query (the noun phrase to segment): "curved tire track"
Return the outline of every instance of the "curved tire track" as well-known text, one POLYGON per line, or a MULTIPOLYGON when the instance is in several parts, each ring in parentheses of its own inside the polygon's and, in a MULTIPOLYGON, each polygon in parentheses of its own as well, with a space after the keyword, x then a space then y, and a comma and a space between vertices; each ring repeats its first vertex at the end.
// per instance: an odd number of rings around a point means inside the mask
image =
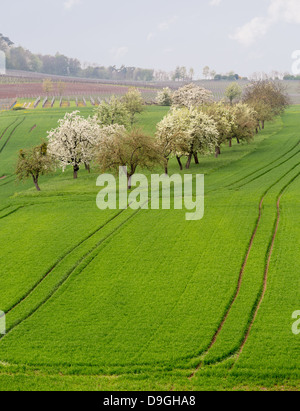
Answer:
MULTIPOLYGON (((295 146, 294 146, 289 150, 280 156, 276 159, 264 166, 245 176, 231 184, 225 186, 224 188, 228 188, 245 180, 259 172, 268 167, 279 161, 284 157, 289 154, 297 148, 300 144, 300 139, 295 146)), ((272 169, 272 170, 277 167, 277 166, 273 168, 272 169)), ((265 173, 261 174, 264 175, 265 173)))
POLYGON ((2 138, 3 138, 7 131, 18 119, 16 118, 12 123, 8 125, 4 131, 2 133, 0 137, 0 142, 2 138))
POLYGON ((7 175, 5 179, 3 179, 3 183, 1 180, 0 183, 0 188, 13 182, 15 178, 15 176, 13 175, 7 175))
MULTIPOLYGON (((56 285, 48 295, 48 296, 39 303, 25 316, 19 320, 14 323, 9 329, 8 327, 6 334, 0 337, 0 341, 8 335, 19 325, 31 317, 56 294, 56 293, 66 282, 81 264, 83 263, 83 267, 80 269, 80 273, 97 257, 98 253, 97 253, 88 261, 84 264, 87 259, 107 240, 111 237, 117 232, 130 220, 141 210, 139 209, 131 215, 119 225, 110 233, 98 243, 82 257, 75 264, 67 273, 56 285)), ((6 314, 9 314, 12 310, 18 306, 33 293, 34 289, 33 289, 21 300, 7 311, 6 314)), ((35 288, 53 271, 52 269, 39 283, 35 288)))
MULTIPOLYGON (((21 209, 25 207, 26 206, 19 206, 13 210, 10 211, 5 214, 6 215, 0 216, 0 220, 1 220, 13 214, 21 209)), ((8 207, 6 208, 8 208, 12 207, 10 206, 8 207)))
MULTIPOLYGON (((81 246, 87 241, 92 238, 95 234, 99 233, 101 230, 118 217, 126 210, 122 210, 122 211, 113 216, 113 217, 99 227, 89 235, 86 237, 79 243, 72 248, 65 254, 57 260, 55 264, 48 270, 46 274, 42 276, 42 277, 21 299, 10 307, 6 312, 6 314, 8 314, 15 308, 27 299, 36 289, 55 269, 62 261, 81 246)), ((7 216, 6 214, 5 216, 1 218, 3 218, 7 216)), ((13 210, 16 211, 18 210, 13 210)))
POLYGON ((247 342, 256 319, 260 308, 265 296, 267 290, 268 278, 269 270, 274 248, 276 238, 278 232, 281 214, 280 213, 280 205, 282 197, 287 188, 300 176, 299 172, 280 192, 277 198, 276 209, 277 207, 277 217, 274 226, 272 239, 269 248, 267 260, 265 269, 262 289, 260 294, 258 297, 257 304, 254 310, 254 313, 244 339, 237 354, 236 359, 232 367, 233 368, 242 353, 245 346, 247 342))
POLYGON ((9 135, 6 141, 3 145, 0 150, 0 154, 1 154, 6 146, 10 140, 12 136, 15 132, 18 127, 24 122, 26 118, 24 117, 13 129, 9 135))
MULTIPOLYGON (((226 311, 225 315, 222 319, 221 323, 213 337, 208 349, 201 355, 206 356, 209 351, 215 344, 219 335, 222 330, 224 325, 239 294, 241 287, 243 279, 243 275, 251 252, 255 237, 259 227, 262 215, 262 209, 264 200, 269 191, 285 177, 291 172, 299 166, 299 164, 294 165, 288 172, 283 175, 274 183, 266 190, 261 199, 259 206, 259 214, 255 228, 253 232, 247 252, 239 276, 237 288, 235 294, 226 311)), ((259 306, 257 308, 255 316, 252 323, 250 325, 250 329, 247 333, 242 345, 242 350, 247 340, 264 296, 266 291, 266 285, 270 262, 278 228, 280 215, 280 200, 284 192, 290 184, 297 179, 300 174, 299 172, 280 192, 278 199, 277 206, 278 214, 276 224, 277 228, 274 237, 273 235, 272 243, 269 248, 271 251, 271 255, 269 255, 268 262, 264 278, 264 286, 262 292, 262 296, 261 301, 258 302, 259 306)), ((201 361, 189 378, 193 378, 196 374, 198 370, 203 366, 203 362, 201 361)), ((227 357, 222 360, 222 362, 229 358, 227 357)), ((215 364, 221 361, 218 361, 213 364, 215 364)))
POLYGON ((261 177, 265 176, 267 174, 277 168, 286 163, 293 158, 297 156, 300 152, 300 150, 299 150, 290 157, 284 161, 272 168, 261 174, 257 176, 245 183, 236 187, 235 189, 239 189, 246 186, 247 185, 254 181, 255 181, 261 177))

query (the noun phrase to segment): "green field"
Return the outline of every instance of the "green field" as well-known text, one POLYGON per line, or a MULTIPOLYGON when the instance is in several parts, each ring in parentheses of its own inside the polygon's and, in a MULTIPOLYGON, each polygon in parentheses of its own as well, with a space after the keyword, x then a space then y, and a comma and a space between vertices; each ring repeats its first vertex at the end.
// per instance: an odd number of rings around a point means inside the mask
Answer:
MULTIPOLYGON (((31 181, 17 185, 14 174, 18 150, 37 144, 64 114, 65 109, 56 108, 0 113, 0 276, 1 282, 0 309, 7 314, 7 333, 0 341, 0 389, 143 390, 198 390, 207 389, 248 390, 266 390, 300 389, 300 372, 299 337, 292 334, 292 313, 300 309, 298 256, 300 241, 299 225, 300 155, 300 106, 291 106, 282 117, 267 125, 251 144, 234 144, 232 148, 223 147, 220 158, 204 157, 188 173, 205 173, 205 217, 200 221, 185 221, 185 210, 100 211, 96 206, 96 179, 100 172, 93 168, 91 174, 81 169, 77 181, 72 179, 72 170, 40 178, 41 193, 36 192, 31 181)), ((149 107, 138 119, 138 125, 153 136, 157 124, 167 112, 167 108, 149 107)), ((172 160, 169 173, 178 173, 177 160, 172 160)), ((92 113, 92 107, 79 109, 86 116, 92 113)))

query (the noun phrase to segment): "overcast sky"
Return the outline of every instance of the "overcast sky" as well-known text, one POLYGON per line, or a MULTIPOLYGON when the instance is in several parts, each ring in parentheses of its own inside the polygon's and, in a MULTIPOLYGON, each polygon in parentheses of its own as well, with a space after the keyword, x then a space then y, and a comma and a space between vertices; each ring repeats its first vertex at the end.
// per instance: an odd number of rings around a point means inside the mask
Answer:
POLYGON ((43 54, 54 54, 58 51, 70 57, 76 57, 83 62, 97 63, 101 65, 125 65, 168 70, 172 70, 178 65, 193 67, 199 76, 203 68, 206 64, 218 72, 227 72, 233 70, 243 75, 248 75, 256 71, 270 72, 275 69, 281 71, 291 71, 293 51, 300 49, 300 0, 137 0, 16 0, 1 2, 0 31, 18 45, 43 54))

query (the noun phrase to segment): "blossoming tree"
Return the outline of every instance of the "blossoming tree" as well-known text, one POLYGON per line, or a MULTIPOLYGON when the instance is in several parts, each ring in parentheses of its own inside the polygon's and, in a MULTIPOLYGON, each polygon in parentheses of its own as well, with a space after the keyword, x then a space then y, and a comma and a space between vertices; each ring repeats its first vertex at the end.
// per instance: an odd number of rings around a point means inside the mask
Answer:
POLYGON ((202 87, 198 86, 194 84, 190 84, 178 89, 178 90, 173 93, 173 106, 179 108, 187 107, 188 108, 202 106, 200 105, 211 103, 213 100, 213 96, 211 92, 202 87))
POLYGON ((156 137, 164 155, 166 171, 169 158, 175 155, 182 171, 183 167, 181 161, 182 156, 188 156, 186 168, 190 168, 192 158, 194 155, 196 163, 198 163, 198 154, 208 154, 213 153, 218 142, 219 134, 215 121, 210 117, 197 108, 184 108, 180 109, 174 109, 158 124, 157 129, 156 137))
POLYGON ((161 90, 157 93, 156 102, 158 105, 163 106, 171 106, 172 104, 172 96, 173 94, 170 88, 167 87, 162 90, 161 90))
POLYGON ((202 108, 203 112, 210 116, 215 122, 219 135, 217 143, 215 149, 215 157, 217 158, 221 153, 221 145, 227 141, 228 136, 235 125, 236 120, 235 113, 233 109, 227 105, 221 102, 208 105, 202 108))
POLYGON ((93 151, 98 141, 100 133, 100 127, 97 123, 95 118, 90 118, 86 119, 78 115, 79 111, 75 111, 71 113, 66 113, 64 118, 58 121, 59 125, 56 129, 51 130, 48 134, 48 138, 49 142, 48 147, 48 151, 53 157, 57 159, 62 169, 65 170, 67 166, 71 165, 73 168, 73 175, 74 179, 77 179, 79 169, 81 164, 85 164, 88 169, 93 156, 93 151))

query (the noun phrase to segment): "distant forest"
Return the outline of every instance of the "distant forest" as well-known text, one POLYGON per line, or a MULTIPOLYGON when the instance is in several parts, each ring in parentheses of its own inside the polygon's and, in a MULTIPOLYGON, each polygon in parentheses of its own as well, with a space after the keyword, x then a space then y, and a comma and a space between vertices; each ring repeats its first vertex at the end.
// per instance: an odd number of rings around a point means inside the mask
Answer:
MULTIPOLYGON (((0 33, 0 50, 4 51, 6 55, 6 65, 7 69, 42 73, 52 75, 77 77, 84 78, 104 80, 124 81, 141 81, 145 82, 154 81, 193 81, 195 76, 194 69, 179 66, 172 72, 168 72, 161 70, 157 70, 123 66, 119 67, 113 66, 106 67, 102 66, 89 66, 83 68, 81 62, 75 58, 70 58, 59 53, 54 56, 49 55, 35 54, 28 50, 20 46, 16 47, 10 39, 0 33)), ((206 66, 203 70, 203 79, 210 80, 220 81, 224 80, 228 81, 247 80, 247 77, 242 77, 233 71, 226 74, 220 74, 206 66)), ((274 71, 269 75, 262 73, 254 73, 252 77, 254 79, 270 78, 284 80, 300 80, 300 75, 292 75, 288 73, 281 73, 274 71)))
POLYGON ((6 55, 6 69, 28 71, 63 76, 70 76, 88 78, 114 80, 147 81, 152 81, 154 78, 154 70, 122 66, 118 69, 116 66, 104 67, 103 66, 97 67, 90 66, 83 69, 81 63, 78 59, 70 58, 58 53, 54 56, 48 55, 35 54, 21 47, 15 47, 13 42, 7 37, 0 34, 0 50, 4 51, 6 55))

